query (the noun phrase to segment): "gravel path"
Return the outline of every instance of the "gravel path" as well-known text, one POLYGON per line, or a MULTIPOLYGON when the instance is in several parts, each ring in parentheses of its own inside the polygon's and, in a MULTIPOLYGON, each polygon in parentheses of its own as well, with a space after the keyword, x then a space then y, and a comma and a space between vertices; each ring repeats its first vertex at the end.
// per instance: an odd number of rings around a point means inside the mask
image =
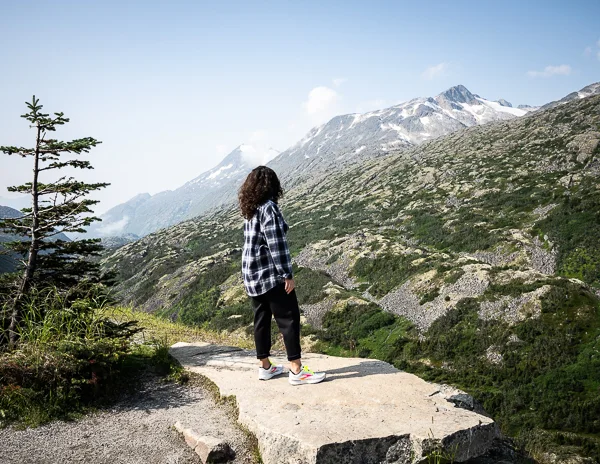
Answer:
POLYGON ((227 440, 236 452, 234 463, 249 464, 254 462, 249 442, 245 434, 241 432, 224 406, 217 405, 209 393, 200 387, 161 382, 159 378, 152 376, 143 382, 143 387, 135 394, 126 396, 110 409, 93 414, 75 422, 55 422, 34 429, 18 430, 11 428, 0 430, 0 442, 2 446, 0 464, 100 463, 121 464, 184 464, 201 462, 199 458, 185 443, 182 437, 172 427, 178 419, 186 426, 193 428, 202 435, 209 435, 227 440))

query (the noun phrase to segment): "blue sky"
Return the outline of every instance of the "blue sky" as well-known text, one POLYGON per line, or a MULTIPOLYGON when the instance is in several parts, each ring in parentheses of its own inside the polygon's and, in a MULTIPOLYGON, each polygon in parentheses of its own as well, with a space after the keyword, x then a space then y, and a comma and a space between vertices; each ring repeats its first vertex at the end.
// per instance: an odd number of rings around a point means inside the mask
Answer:
MULTIPOLYGON (((49 111, 63 111, 74 121, 57 134, 65 138, 91 135, 105 142, 90 156, 97 170, 84 174, 90 179, 113 183, 101 196, 100 212, 141 192, 155 193, 177 187, 218 163, 227 153, 243 142, 283 150, 303 136, 310 128, 336 114, 363 111, 388 106, 418 96, 432 96, 459 82, 487 99, 505 98, 515 104, 540 105, 600 80, 600 1, 551 1, 405 2, 399 1, 191 2, 115 1, 91 2, 59 1, 0 2, 0 144, 31 144, 33 135, 18 116, 24 112, 23 102, 35 93, 49 111)), ((28 180, 28 161, 0 157, 0 197, 6 197, 5 186, 28 180)))

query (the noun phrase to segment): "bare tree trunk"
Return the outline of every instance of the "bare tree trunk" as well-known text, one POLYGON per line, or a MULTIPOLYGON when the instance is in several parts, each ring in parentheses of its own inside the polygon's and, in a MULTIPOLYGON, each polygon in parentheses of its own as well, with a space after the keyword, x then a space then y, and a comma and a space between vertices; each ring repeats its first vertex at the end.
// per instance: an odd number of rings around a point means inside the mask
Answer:
POLYGON ((42 131, 38 122, 37 131, 35 155, 32 186, 31 190, 32 198, 32 210, 31 243, 28 252, 28 258, 19 289, 14 300, 8 329, 9 335, 9 347, 14 347, 17 342, 17 327, 22 317, 21 305, 23 298, 30 288, 36 268, 39 245, 38 229, 39 227, 39 202, 38 187, 40 146, 42 131))

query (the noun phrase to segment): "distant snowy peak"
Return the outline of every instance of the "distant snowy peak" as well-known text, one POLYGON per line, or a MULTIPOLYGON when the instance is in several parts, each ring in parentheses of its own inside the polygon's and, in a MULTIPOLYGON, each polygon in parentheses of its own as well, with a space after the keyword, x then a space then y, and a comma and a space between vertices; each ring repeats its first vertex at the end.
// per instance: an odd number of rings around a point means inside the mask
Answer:
POLYGON ((238 146, 221 161, 218 165, 189 182, 185 185, 202 184, 219 184, 223 182, 238 178, 257 166, 265 164, 277 156, 280 152, 271 147, 266 147, 245 143, 238 146))
POLYGON ((464 85, 456 85, 434 97, 415 98, 391 107, 360 114, 351 114, 336 116, 325 124, 313 128, 300 141, 269 163, 278 172, 282 172, 288 183, 293 183, 314 172, 326 172, 337 169, 346 164, 357 162, 364 158, 376 157, 400 149, 419 144, 464 128, 499 120, 505 120, 526 115, 531 109, 515 108, 506 100, 491 101, 471 92, 464 85))
MULTIPOLYGON (((304 154, 306 158, 330 152, 333 145, 339 145, 341 149, 348 145, 348 141, 354 139, 358 141, 371 138, 381 140, 381 133, 391 133, 395 140, 384 137, 384 141, 378 148, 391 147, 395 145, 416 144, 463 127, 499 120, 522 116, 527 113, 527 109, 515 108, 506 100, 493 101, 482 98, 472 93, 461 84, 447 90, 432 98, 416 98, 392 107, 365 113, 336 116, 327 123, 314 128, 292 148, 283 153, 291 157, 300 149, 307 150, 304 154)), ((368 144, 357 144, 358 148, 364 145, 368 147, 368 144)))
POLYGON ((456 86, 452 87, 438 95, 436 98, 439 99, 443 99, 457 103, 461 103, 476 104, 476 95, 472 94, 465 86, 461 85, 456 86))
POLYGON ((111 243, 123 244, 123 234, 131 233, 142 236, 159 229, 199 215, 206 211, 234 198, 238 187, 250 171, 258 165, 265 164, 280 153, 271 147, 244 143, 237 147, 220 161, 219 164, 176 189, 164 191, 151 196, 147 193, 139 195, 122 204, 118 205, 102 215, 103 223, 92 225, 88 231, 90 236, 101 237, 116 237, 111 243))

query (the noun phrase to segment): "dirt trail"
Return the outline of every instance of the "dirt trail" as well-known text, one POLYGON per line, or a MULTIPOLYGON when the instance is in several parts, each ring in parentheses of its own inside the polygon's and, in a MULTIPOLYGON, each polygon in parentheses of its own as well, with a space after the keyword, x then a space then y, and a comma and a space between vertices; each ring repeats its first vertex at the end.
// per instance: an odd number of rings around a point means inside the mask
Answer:
POLYGON ((185 443, 183 439, 172 427, 177 420, 195 429, 202 435, 209 435, 227 440, 236 452, 235 464, 253 464, 251 445, 246 436, 238 427, 226 408, 215 403, 209 392, 199 386, 184 386, 164 382, 153 376, 145 380, 138 392, 125 396, 109 410, 102 411, 73 422, 55 422, 34 429, 18 430, 11 428, 0 430, 0 442, 3 448, 0 457, 0 464, 40 464, 95 463, 118 464, 178 464, 199 463, 200 459, 185 443))

